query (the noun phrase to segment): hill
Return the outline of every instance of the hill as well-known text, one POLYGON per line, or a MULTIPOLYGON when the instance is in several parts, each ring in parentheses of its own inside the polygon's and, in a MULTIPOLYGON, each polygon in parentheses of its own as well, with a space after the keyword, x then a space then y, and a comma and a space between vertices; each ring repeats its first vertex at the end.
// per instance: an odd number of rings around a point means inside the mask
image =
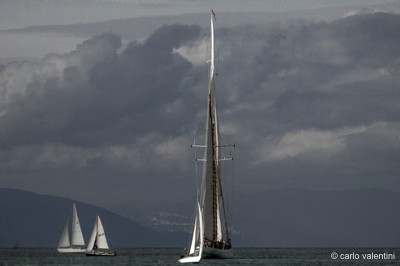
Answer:
MULTIPOLYGON (((37 194, 25 191, 12 189, 0 189, 0 246, 47 247, 56 246, 67 219, 71 219, 72 205, 74 201, 70 199, 37 194)), ((99 207, 75 201, 85 240, 88 241, 92 228, 96 213, 100 215, 106 231, 109 244, 115 247, 170 247, 183 246, 186 244, 188 237, 185 233, 163 233, 157 232, 128 219, 99 207)))
POLYGON ((245 246, 297 247, 397 247, 400 242, 400 194, 396 192, 376 189, 318 191, 299 189, 285 189, 268 191, 253 195, 241 195, 240 199, 236 199, 235 208, 242 211, 233 216, 235 228, 239 232, 235 237, 237 242, 245 246))
MULTIPOLYGON (((392 191, 376 189, 344 190, 323 191, 302 189, 281 189, 279 190, 266 190, 262 192, 250 194, 235 192, 228 202, 229 225, 232 225, 232 239, 234 246, 279 247, 397 247, 400 243, 400 194, 392 191)), ((189 218, 182 218, 193 213, 194 199, 172 206, 158 206, 158 213, 155 208, 152 212, 142 216, 153 218, 143 223, 157 231, 166 230, 172 231, 185 230, 191 230, 189 218)))
MULTIPOLYGON (((376 189, 321 191, 298 189, 283 189, 281 190, 267 190, 261 193, 249 194, 236 192, 229 203, 230 215, 230 224, 233 230, 232 238, 234 246, 283 247, 397 247, 400 243, 400 194, 396 192, 376 189)), ((142 213, 140 218, 138 213, 133 217, 126 207, 117 211, 125 216, 130 215, 142 224, 137 223, 132 220, 95 206, 75 201, 86 242, 92 229, 96 212, 101 216, 110 244, 116 247, 184 247, 188 243, 191 220, 189 216, 192 212, 194 198, 172 206, 160 204, 142 213)), ((0 246, 56 247, 66 221, 71 215, 73 200, 64 198, 42 195, 14 189, 0 189, 0 246)))

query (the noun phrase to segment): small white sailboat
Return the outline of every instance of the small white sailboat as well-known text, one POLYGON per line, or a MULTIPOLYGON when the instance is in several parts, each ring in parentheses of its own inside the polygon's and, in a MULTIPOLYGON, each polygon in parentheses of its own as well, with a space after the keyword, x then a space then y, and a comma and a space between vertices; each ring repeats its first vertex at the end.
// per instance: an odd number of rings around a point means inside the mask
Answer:
POLYGON ((57 249, 59 253, 83 253, 86 251, 85 244, 77 212, 75 203, 73 203, 72 220, 72 232, 71 241, 70 243, 69 232, 69 223, 67 219, 67 221, 60 239, 58 245, 57 249))
POLYGON ((197 202, 196 215, 195 223, 193 233, 190 249, 188 254, 182 255, 180 260, 178 261, 181 263, 196 263, 200 262, 203 251, 204 243, 204 238, 202 237, 204 233, 203 230, 204 229, 203 222, 201 207, 199 202, 197 202))
POLYGON ((109 247, 103 226, 100 218, 97 214, 95 221, 92 233, 86 250, 86 255, 89 256, 116 256, 116 252, 109 249, 109 247))
POLYGON ((234 158, 222 158, 222 148, 235 145, 220 145, 219 125, 216 104, 216 82, 217 74, 215 62, 215 53, 214 30, 215 13, 211 10, 211 27, 210 32, 211 38, 211 54, 208 93, 207 121, 206 130, 206 145, 192 145, 192 147, 205 148, 205 158, 197 161, 205 161, 200 192, 198 192, 198 205, 196 213, 196 217, 191 245, 188 254, 183 255, 179 261, 180 263, 198 262, 202 259, 217 258, 217 259, 232 258, 233 256, 231 241, 228 230, 222 187, 221 162, 227 160, 231 160, 234 158))

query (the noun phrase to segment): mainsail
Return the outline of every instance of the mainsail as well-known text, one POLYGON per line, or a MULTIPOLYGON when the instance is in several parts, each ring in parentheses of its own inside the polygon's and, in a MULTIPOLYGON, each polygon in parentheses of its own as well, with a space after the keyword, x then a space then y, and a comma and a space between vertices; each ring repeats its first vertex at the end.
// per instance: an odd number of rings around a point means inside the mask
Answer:
POLYGON ((72 225, 72 238, 71 236, 72 242, 72 246, 84 246, 85 244, 81 228, 77 212, 76 207, 74 202, 73 206, 72 225))
POLYGON ((222 189, 221 162, 223 160, 232 158, 221 158, 221 149, 219 128, 217 108, 216 97, 216 81, 218 73, 217 73, 215 61, 215 49, 214 26, 215 16, 213 11, 211 17, 211 26, 210 30, 211 34, 211 54, 209 80, 208 101, 208 106, 206 130, 206 146, 205 155, 206 161, 203 173, 204 191, 204 203, 203 207, 204 213, 204 230, 205 246, 217 246, 220 244, 226 244, 230 247, 230 242, 228 229, 222 221, 222 219, 226 220, 222 189))

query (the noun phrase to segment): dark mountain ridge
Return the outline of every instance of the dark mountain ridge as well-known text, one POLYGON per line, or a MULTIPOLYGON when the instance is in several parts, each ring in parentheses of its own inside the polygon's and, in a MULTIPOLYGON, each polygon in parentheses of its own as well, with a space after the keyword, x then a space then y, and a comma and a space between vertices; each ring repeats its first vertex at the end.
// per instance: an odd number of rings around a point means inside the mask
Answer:
POLYGON ((233 216, 235 228, 239 233, 235 237, 237 241, 246 246, 293 247, 397 247, 400 243, 400 194, 392 191, 372 189, 323 191, 300 189, 285 189, 283 190, 272 190, 257 194, 249 195, 243 194, 234 201, 235 208, 243 211, 233 216))
POLYGON ((86 243, 90 235, 96 214, 100 215, 106 232, 109 244, 116 247, 180 247, 185 245, 188 237, 185 233, 163 233, 157 232, 139 224, 129 219, 113 213, 105 209, 70 199, 44 195, 13 189, 0 189, 0 246, 47 247, 56 247, 67 219, 71 220, 72 206, 72 202, 76 203, 79 218, 86 243))
MULTIPOLYGON (((397 247, 400 243, 400 193, 392 191, 373 189, 322 191, 299 189, 282 189, 250 194, 236 192, 232 196, 229 224, 232 230, 232 240, 235 247, 243 246, 264 247, 397 247)), ((147 214, 143 212, 141 219, 135 219, 126 208, 118 212, 151 227, 144 226, 134 221, 101 208, 77 201, 75 201, 86 242, 91 232, 96 212, 101 216, 110 244, 115 247, 184 247, 188 244, 192 210, 194 199, 189 199, 176 204, 154 206, 147 208, 147 214), (142 220, 147 215, 148 221, 142 220)), ((66 221, 71 218, 71 213, 73 200, 12 189, 0 189, 0 246, 47 247, 56 246, 66 221)))
MULTIPOLYGON (((356 189, 327 191, 292 188, 292 189, 266 190, 262 192, 249 194, 235 191, 228 200, 228 218, 232 233, 232 239, 234 246, 271 247, 396 247, 400 245, 400 193, 381 189, 356 189)), ((190 231, 195 198, 172 205, 163 205, 147 208, 147 216, 153 218, 146 221, 142 219, 142 223, 157 231, 190 231)), ((135 217, 139 217, 138 212, 135 217)))

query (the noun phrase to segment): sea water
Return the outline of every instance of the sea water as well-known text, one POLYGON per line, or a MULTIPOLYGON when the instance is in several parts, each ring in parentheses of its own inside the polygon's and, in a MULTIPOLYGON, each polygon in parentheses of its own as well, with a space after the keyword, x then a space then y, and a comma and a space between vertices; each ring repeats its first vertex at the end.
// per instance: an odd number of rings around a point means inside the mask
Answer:
MULTIPOLYGON (((201 265, 331 265, 336 264, 383 265, 400 265, 400 248, 234 248, 234 258, 226 260, 202 260, 201 265)), ((183 251, 182 249, 174 248, 116 248, 118 255, 115 257, 88 257, 84 254, 59 254, 55 248, 0 248, 0 265, 90 265, 138 265, 142 266, 151 265, 179 265, 178 260, 183 251)))

